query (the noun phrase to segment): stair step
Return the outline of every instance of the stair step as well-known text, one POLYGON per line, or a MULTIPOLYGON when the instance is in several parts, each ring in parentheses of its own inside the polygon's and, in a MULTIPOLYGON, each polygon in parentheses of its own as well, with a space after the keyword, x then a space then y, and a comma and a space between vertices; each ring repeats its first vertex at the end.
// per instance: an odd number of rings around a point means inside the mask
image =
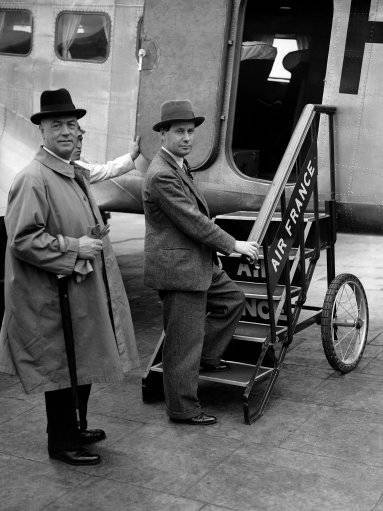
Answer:
MULTIPOLYGON (((222 372, 210 372, 206 371, 200 372, 199 377, 200 380, 217 382, 239 387, 246 387, 254 373, 255 365, 231 361, 227 361, 230 365, 230 369, 222 372)), ((266 378, 273 370, 273 368, 261 366, 259 373, 255 381, 260 381, 266 378)), ((162 363, 152 366, 150 370, 156 372, 163 373, 162 363)))
MULTIPOLYGON (((243 340, 262 343, 265 342, 266 338, 270 333, 270 324, 265 324, 252 322, 240 321, 238 324, 234 334, 233 339, 243 340)), ((287 328, 283 326, 277 326, 276 329, 277 336, 285 332, 287 328)))
MULTIPOLYGON (((244 293, 246 297, 250 298, 267 299, 267 288, 266 283, 255 282, 239 281, 235 281, 236 283, 244 293)), ((277 285, 274 291, 273 296, 273 300, 280 300, 285 289, 285 285, 277 285)), ((291 296, 293 297, 298 295, 301 288, 296 286, 291 286, 291 296)))

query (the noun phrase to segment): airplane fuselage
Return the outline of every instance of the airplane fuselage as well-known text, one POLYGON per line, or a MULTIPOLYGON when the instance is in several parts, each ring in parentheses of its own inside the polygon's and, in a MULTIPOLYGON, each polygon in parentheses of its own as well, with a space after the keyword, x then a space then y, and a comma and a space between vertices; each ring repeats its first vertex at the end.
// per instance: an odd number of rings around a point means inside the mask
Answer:
MULTIPOLYGON (((197 113, 208 119, 197 131, 195 146, 190 159, 199 186, 203 189, 213 214, 239 210, 258 210, 263 201, 303 106, 308 102, 336 106, 336 191, 341 225, 365 232, 382 232, 383 174, 380 169, 383 151, 380 141, 383 125, 381 84, 383 79, 383 0, 340 0, 307 6, 307 2, 248 2, 237 0, 149 0, 91 1, 24 1, 3 0, 0 9, 0 30, 2 12, 25 10, 31 12, 31 50, 25 55, 2 52, 0 33, 0 215, 5 213, 7 193, 15 174, 31 160, 41 141, 38 129, 30 123, 29 116, 39 110, 39 99, 42 89, 69 88, 76 105, 89 111, 80 124, 86 130, 83 153, 87 160, 101 162, 126 152, 136 132, 142 136, 142 155, 137 162, 137 170, 114 180, 94 185, 94 192, 101 208, 111 211, 142 212, 141 189, 147 166, 160 145, 160 139, 151 129, 158 120, 161 102, 174 97, 191 99, 197 113), (103 18, 105 59, 75 54, 86 41, 86 15, 103 18), (60 17, 65 13, 81 16, 74 39, 79 48, 60 46, 60 17), (292 46, 282 62, 290 77, 271 68, 275 58, 288 43, 292 46), (243 55, 251 46, 254 51, 252 58, 243 55)), ((327 199, 329 191, 327 121, 323 119, 319 128, 318 142, 320 199, 327 199)))

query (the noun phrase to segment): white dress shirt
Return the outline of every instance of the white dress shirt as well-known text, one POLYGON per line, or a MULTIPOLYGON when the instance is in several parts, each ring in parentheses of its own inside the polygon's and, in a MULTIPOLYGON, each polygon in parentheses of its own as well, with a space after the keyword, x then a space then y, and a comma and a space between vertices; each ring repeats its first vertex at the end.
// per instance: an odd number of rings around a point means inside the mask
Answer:
MULTIPOLYGON (((130 153, 128 153, 113 160, 109 161, 104 164, 94 164, 78 160, 75 162, 78 167, 85 169, 89 172, 90 178, 90 183, 106 180, 117 177, 126 173, 135 168, 130 153)), ((67 164, 72 163, 68 160, 62 158, 44 146, 42 146, 45 151, 67 164)))
POLYGON ((130 152, 113 160, 109 161, 104 164, 95 164, 86 162, 82 160, 78 160, 74 163, 79 167, 85 169, 90 173, 90 183, 93 183, 114 178, 124 174, 135 168, 134 163, 131 157, 130 152))

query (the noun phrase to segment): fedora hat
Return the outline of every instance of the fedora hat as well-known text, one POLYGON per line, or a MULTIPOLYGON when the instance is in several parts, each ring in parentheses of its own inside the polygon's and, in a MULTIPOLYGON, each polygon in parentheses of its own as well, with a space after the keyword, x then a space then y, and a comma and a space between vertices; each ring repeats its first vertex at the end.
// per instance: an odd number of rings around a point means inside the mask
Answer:
POLYGON ((29 118, 34 124, 38 125, 44 118, 68 115, 74 115, 78 119, 83 117, 86 113, 86 109, 78 109, 74 106, 69 91, 63 88, 62 88, 57 90, 47 90, 42 92, 40 99, 40 112, 34 114, 29 118))
POLYGON ((153 126, 153 130, 158 132, 175 122, 185 122, 189 121, 194 122, 196 127, 200 125, 205 121, 205 117, 196 117, 193 112, 191 102, 188 100, 173 100, 165 102, 161 105, 161 121, 157 123, 153 126))

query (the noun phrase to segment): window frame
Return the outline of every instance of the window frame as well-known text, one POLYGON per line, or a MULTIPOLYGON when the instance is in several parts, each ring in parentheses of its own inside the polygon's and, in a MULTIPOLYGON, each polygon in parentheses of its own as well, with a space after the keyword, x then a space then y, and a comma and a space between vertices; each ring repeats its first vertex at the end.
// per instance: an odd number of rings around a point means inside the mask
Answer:
POLYGON ((103 11, 65 10, 58 12, 55 21, 54 44, 54 49, 56 57, 60 60, 64 62, 69 62, 73 63, 78 62, 84 62, 90 64, 103 64, 109 59, 111 50, 112 30, 112 23, 110 15, 107 12, 103 11), (60 16, 64 14, 69 14, 92 15, 103 15, 106 17, 109 29, 109 38, 106 57, 102 60, 76 59, 66 59, 61 56, 57 50, 58 23, 60 16))
POLYGON ((0 50, 0 55, 2 56, 15 57, 24 57, 22 58, 28 57, 32 53, 34 40, 34 22, 33 13, 30 9, 20 8, 16 8, 0 7, 0 12, 7 11, 9 11, 26 12, 30 14, 31 22, 31 29, 30 48, 28 52, 29 53, 16 53, 4 52, 0 50))

